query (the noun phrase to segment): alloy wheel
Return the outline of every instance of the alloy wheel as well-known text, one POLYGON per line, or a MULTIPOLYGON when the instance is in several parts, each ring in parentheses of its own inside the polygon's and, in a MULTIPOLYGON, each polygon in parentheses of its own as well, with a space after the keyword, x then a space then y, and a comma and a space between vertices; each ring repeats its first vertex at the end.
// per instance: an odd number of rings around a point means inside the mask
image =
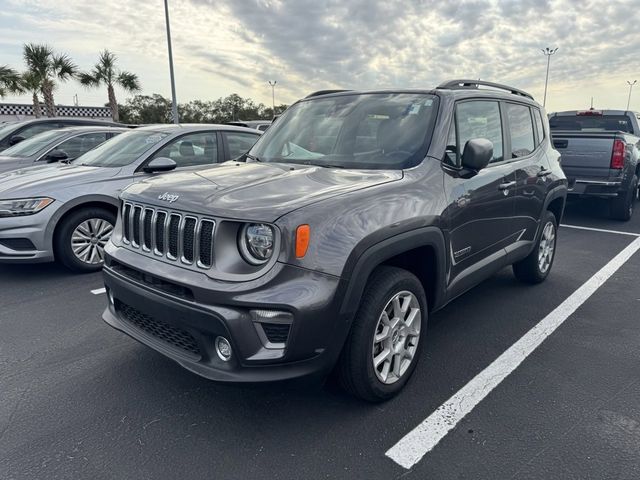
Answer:
POLYGON ((547 222, 543 230, 539 245, 538 254, 538 266, 541 273, 545 274, 550 267, 553 259, 555 247, 555 228, 553 222, 547 222))
POLYGON ((104 259, 104 249, 113 231, 113 226, 109 221, 99 218, 92 218, 84 221, 77 226, 74 230, 71 237, 71 245, 73 252, 77 259, 87 264, 96 265, 103 263, 104 259))
POLYGON ((422 317, 418 299, 414 294, 408 291, 401 291, 393 296, 386 305, 380 315, 377 323, 373 341, 372 354, 374 371, 378 379, 385 384, 392 384, 399 380, 408 369, 412 362, 416 352, 420 336, 422 317))

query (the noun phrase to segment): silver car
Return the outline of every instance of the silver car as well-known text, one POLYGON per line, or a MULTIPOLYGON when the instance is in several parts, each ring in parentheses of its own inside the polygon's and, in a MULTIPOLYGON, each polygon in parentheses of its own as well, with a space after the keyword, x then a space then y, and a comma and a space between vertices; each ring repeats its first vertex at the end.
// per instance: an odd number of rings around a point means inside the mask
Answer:
POLYGON ((247 151, 259 137, 260 132, 251 129, 224 125, 165 125, 144 127, 123 133, 81 156, 69 164, 53 164, 49 166, 28 168, 0 174, 0 262, 11 263, 46 262, 56 260, 76 272, 98 271, 102 266, 104 254, 103 249, 109 239, 115 223, 119 201, 118 197, 123 188, 132 183, 165 171, 186 168, 196 169, 238 157, 247 151))
POLYGON ((59 162, 68 162, 75 159, 104 142, 123 132, 129 131, 129 129, 118 127, 80 126, 46 131, 29 138, 5 150, 0 153, 0 173, 31 166, 44 166, 48 164, 59 162))

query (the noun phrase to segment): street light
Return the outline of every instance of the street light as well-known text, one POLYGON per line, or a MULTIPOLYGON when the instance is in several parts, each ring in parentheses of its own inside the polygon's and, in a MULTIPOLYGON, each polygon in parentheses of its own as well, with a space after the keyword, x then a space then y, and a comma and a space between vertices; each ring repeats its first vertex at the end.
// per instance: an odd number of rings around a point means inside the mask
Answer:
POLYGON ((546 76, 544 93, 543 106, 546 106, 546 102, 547 90, 549 74, 550 61, 550 57, 557 52, 558 48, 556 48, 552 49, 548 47, 544 49, 542 49, 543 54, 547 56, 547 63, 546 76))
POLYGON ((272 81, 274 82, 269 81, 268 82, 272 89, 272 120, 275 119, 275 87, 277 83, 277 81, 272 81))
POLYGON ((629 110, 631 95, 633 86, 637 83, 637 80, 632 81, 634 82, 628 81, 627 82, 628 86, 629 84, 629 93, 627 107, 627 111, 629 110))
POLYGON ((172 111, 173 123, 178 124, 179 122, 177 106, 175 83, 173 63, 172 48, 170 30, 170 26, 168 6, 168 0, 164 0, 165 14, 166 23, 167 39, 169 61, 170 73, 170 77, 172 96, 172 111))

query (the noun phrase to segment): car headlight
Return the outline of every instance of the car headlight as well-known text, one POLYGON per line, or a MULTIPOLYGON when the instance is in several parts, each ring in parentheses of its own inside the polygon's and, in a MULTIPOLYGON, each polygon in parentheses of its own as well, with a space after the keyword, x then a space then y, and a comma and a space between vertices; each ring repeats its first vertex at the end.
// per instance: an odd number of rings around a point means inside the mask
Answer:
POLYGON ((267 262, 271 257, 273 253, 275 233, 273 227, 265 224, 247 224, 242 228, 239 240, 239 250, 245 260, 252 265, 261 265, 267 262))
POLYGON ((14 199, 4 200, 0 200, 0 217, 9 217, 29 215, 35 214, 54 202, 53 199, 46 197, 35 197, 33 198, 14 199))

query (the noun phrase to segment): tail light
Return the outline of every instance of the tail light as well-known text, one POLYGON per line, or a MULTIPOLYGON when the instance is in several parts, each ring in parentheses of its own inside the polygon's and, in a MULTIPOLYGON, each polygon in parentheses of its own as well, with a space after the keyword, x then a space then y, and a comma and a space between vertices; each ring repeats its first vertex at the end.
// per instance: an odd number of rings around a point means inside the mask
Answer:
POLYGON ((612 154, 610 167, 613 169, 624 169, 625 151, 625 144, 622 140, 616 139, 614 141, 612 154))

